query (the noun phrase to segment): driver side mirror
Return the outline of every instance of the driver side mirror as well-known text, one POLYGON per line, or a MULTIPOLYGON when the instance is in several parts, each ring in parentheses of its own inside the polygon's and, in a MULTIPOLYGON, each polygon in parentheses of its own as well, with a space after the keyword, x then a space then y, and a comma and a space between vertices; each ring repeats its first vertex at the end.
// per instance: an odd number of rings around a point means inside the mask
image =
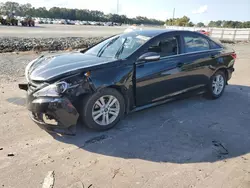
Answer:
POLYGON ((148 52, 142 55, 138 58, 138 61, 156 61, 160 59, 160 54, 155 52, 148 52))

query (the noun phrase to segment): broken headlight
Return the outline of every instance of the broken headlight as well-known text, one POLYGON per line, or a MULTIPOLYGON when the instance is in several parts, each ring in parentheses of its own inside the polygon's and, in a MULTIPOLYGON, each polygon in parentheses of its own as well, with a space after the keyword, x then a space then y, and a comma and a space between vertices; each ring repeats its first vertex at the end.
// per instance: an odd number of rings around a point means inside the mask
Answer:
POLYGON ((53 97, 57 97, 61 95, 63 93, 69 88, 69 84, 66 82, 60 82, 58 83, 52 84, 45 87, 38 91, 33 94, 34 97, 47 97, 45 96, 53 97))

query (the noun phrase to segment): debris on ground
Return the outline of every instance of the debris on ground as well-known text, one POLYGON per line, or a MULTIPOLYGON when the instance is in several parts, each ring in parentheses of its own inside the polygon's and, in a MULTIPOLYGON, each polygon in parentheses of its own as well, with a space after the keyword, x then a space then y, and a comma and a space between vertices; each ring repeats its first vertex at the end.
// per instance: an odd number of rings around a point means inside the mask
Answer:
POLYGON ((7 156, 9 157, 14 156, 16 156, 12 153, 9 153, 7 156))
POLYGON ((102 136, 98 136, 90 139, 86 141, 84 146, 91 144, 97 143, 102 141, 103 140, 108 139, 106 138, 110 138, 106 135, 100 135, 102 136))
POLYGON ((228 155, 229 153, 227 149, 226 149, 224 145, 223 147, 223 144, 218 141, 212 141, 213 145, 214 145, 216 150, 218 153, 218 157, 220 158, 225 155, 228 155))
POLYGON ((119 172, 120 170, 120 168, 114 170, 114 174, 112 178, 113 180, 119 172))
POLYGON ((54 186, 54 182, 55 180, 54 175, 55 175, 54 171, 49 171, 47 175, 44 180, 42 188, 53 188, 54 186))

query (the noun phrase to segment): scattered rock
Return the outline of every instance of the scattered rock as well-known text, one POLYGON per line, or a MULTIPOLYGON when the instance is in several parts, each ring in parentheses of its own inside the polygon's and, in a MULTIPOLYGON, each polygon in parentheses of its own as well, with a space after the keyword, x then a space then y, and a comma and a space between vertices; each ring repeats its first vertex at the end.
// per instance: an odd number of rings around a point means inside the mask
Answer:
POLYGON ((68 159, 70 159, 70 157, 65 158, 68 159))
POLYGON ((240 157, 244 160, 248 160, 248 159, 244 157, 240 157))
POLYGON ((54 171, 49 171, 47 175, 44 180, 42 188, 53 188, 54 186, 54 182, 55 180, 54 175, 55 175, 54 171))
POLYGON ((0 150, 3 150, 3 148, 0 148, 0 150))
POLYGON ((12 153, 10 153, 6 156, 12 157, 10 156, 16 156, 12 153))
POLYGON ((7 112, 3 112, 3 114, 7 114, 7 112))

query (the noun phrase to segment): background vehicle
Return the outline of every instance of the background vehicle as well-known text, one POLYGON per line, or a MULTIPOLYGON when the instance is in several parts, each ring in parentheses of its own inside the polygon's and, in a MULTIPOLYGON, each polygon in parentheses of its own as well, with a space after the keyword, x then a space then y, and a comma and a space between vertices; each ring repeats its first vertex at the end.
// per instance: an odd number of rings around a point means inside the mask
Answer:
POLYGON ((210 32, 209 31, 201 30, 196 31, 207 36, 210 36, 210 32))
POLYGON ((26 18, 25 19, 21 21, 21 25, 23 26, 27 26, 32 27, 30 26, 34 27, 35 25, 35 21, 33 20, 31 16, 26 16, 26 18))
POLYGON ((26 77, 29 84, 19 85, 21 89, 28 90, 28 108, 32 113, 32 117, 34 121, 44 126, 47 131, 56 131, 53 129, 70 129, 75 126, 79 116, 87 127, 99 130, 106 130, 113 127, 122 118, 124 114, 167 102, 168 101, 182 97, 190 93, 205 93, 209 98, 218 99, 223 93, 224 89, 234 70, 234 66, 236 55, 234 51, 224 47, 206 36, 196 32, 184 31, 146 30, 141 30, 118 35, 110 38, 84 51, 73 53, 69 53, 45 57, 41 57, 31 62, 26 68, 26 77), (51 120, 55 121, 57 125, 50 125, 51 120))
POLYGON ((0 17, 0 22, 2 25, 17 26, 18 25, 18 21, 15 17, 14 15, 8 15, 10 16, 6 16, 5 18, 1 16, 0 17))

